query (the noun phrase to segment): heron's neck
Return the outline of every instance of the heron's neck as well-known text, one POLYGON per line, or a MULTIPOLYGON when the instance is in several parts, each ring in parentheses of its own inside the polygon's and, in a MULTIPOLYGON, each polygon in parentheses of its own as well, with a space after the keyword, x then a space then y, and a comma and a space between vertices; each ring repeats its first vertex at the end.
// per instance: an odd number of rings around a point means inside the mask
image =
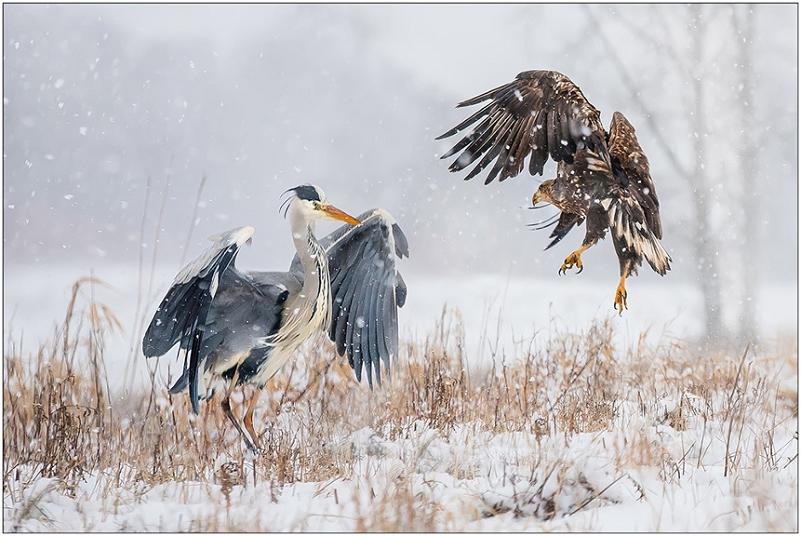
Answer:
POLYGON ((314 222, 298 209, 290 210, 290 221, 293 241, 304 270, 303 293, 309 297, 314 297, 324 283, 328 282, 327 258, 323 249, 314 235, 314 222))
POLYGON ((275 365, 269 365, 263 369, 259 376, 265 383, 301 344, 311 336, 328 329, 331 319, 330 277, 328 270, 327 254, 314 235, 312 221, 301 207, 290 205, 289 216, 293 241, 304 271, 302 290, 292 296, 284 308, 280 326, 277 333, 269 337, 269 344, 284 358, 271 361, 275 365))

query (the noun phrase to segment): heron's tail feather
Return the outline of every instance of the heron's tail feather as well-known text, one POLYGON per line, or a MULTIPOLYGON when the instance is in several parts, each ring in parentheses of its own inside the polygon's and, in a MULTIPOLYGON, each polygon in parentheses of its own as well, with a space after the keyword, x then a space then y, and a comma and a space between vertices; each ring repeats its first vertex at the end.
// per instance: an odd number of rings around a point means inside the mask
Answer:
POLYGON ((184 390, 188 386, 189 378, 188 369, 184 368, 183 372, 176 382, 170 387, 169 392, 171 394, 177 394, 184 390))

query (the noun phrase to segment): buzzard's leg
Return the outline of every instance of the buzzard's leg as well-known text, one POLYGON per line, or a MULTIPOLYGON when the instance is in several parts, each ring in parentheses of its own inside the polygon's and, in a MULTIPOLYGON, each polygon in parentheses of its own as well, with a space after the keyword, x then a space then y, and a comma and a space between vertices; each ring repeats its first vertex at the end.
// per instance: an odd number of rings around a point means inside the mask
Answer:
POLYGON ((566 257, 566 258, 559 270, 559 275, 561 275, 575 266, 580 270, 576 273, 581 273, 583 270, 583 265, 581 260, 581 256, 583 252, 590 248, 593 245, 585 243, 566 257))
POLYGON ((244 441, 247 447, 253 452, 257 452, 256 448, 252 443, 243 430, 239 422, 238 418, 234 413, 231 407, 230 400, 231 394, 237 383, 239 375, 237 366, 237 368, 226 391, 221 404, 224 413, 234 426, 244 441))
POLYGON ((613 304, 614 309, 618 311, 619 315, 622 316, 623 310, 628 309, 627 302, 627 292, 625 286, 626 279, 631 273, 636 272, 636 266, 638 261, 637 257, 630 255, 621 259, 620 260, 620 277, 618 285, 616 289, 614 305, 613 304))
POLYGON ((261 450, 261 447, 259 437, 253 425, 253 415, 256 405, 261 393, 261 389, 257 388, 256 393, 251 397, 243 420, 243 424, 250 435, 253 444, 257 449, 261 450))
POLYGON ((622 316, 623 310, 628 308, 627 305, 627 292, 625 286, 626 276, 621 276, 616 291, 614 304, 614 308, 618 311, 620 316, 622 316))
POLYGON ((560 275, 564 273, 575 266, 579 269, 577 273, 583 272, 583 265, 581 259, 581 254, 597 243, 600 239, 604 238, 607 226, 607 215, 600 204, 594 204, 589 210, 586 217, 586 231, 584 239, 580 247, 567 256, 559 271, 560 275))

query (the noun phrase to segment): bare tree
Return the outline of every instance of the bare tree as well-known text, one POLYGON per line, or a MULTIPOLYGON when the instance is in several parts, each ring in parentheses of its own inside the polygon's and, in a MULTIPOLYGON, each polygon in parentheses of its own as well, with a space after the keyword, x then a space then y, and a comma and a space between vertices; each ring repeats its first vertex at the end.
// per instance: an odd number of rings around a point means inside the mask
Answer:
POLYGON ((718 264, 719 244, 712 226, 709 196, 711 183, 706 164, 708 128, 707 124, 705 64, 706 45, 705 38, 708 28, 703 5, 687 6, 686 25, 690 30, 692 47, 683 56, 676 46, 672 35, 666 24, 644 31, 641 26, 617 17, 617 21, 626 24, 635 37, 647 41, 667 59, 665 66, 676 71, 679 76, 689 78, 687 100, 693 113, 686 122, 687 138, 693 139, 690 161, 680 155, 660 127, 659 114, 645 102, 627 64, 621 57, 614 44, 606 34, 593 9, 587 6, 587 12, 606 49, 608 55, 618 72, 633 101, 646 119, 646 125, 652 137, 666 156, 675 173, 683 179, 692 195, 693 205, 693 228, 688 237, 692 245, 698 273, 697 281, 703 300, 705 335, 710 339, 717 339, 725 333, 722 315, 721 285, 718 264))
POLYGON ((757 167, 754 110, 755 103, 754 94, 753 52, 756 14, 751 5, 732 5, 731 10, 731 21, 734 34, 736 61, 736 104, 735 108, 738 112, 736 116, 739 120, 739 136, 740 144, 738 152, 740 164, 740 179, 741 235, 743 242, 750 246, 742 249, 741 272, 742 307, 739 318, 738 336, 745 340, 753 340, 755 333, 755 307, 757 279, 758 272, 752 259, 759 258, 759 243, 756 226, 748 218, 748 213, 759 213, 758 197, 750 195, 751 187, 756 179, 757 167))
POLYGON ((694 4, 689 7, 690 28, 693 28, 693 56, 691 92, 691 100, 693 104, 693 115, 688 122, 688 126, 695 139, 693 143, 693 172, 688 181, 692 190, 695 210, 695 233, 693 244, 699 272, 698 277, 705 305, 705 329, 707 337, 714 338, 721 336, 724 332, 722 317, 721 290, 720 273, 717 260, 719 249, 719 245, 714 237, 710 217, 709 195, 711 183, 706 164, 708 129, 706 113, 706 91, 704 74, 705 68, 705 39, 708 29, 708 24, 704 16, 702 5, 694 4))

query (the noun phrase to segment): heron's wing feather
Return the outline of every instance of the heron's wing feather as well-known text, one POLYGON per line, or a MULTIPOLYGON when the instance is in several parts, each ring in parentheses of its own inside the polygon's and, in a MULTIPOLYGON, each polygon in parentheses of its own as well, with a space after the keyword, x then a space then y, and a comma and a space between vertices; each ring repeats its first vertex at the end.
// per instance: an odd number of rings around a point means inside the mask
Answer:
POLYGON ((254 231, 253 227, 242 227, 212 238, 215 242, 205 252, 185 266, 176 277, 147 329, 143 341, 143 352, 146 357, 150 357, 163 355, 182 338, 184 331, 183 315, 191 308, 191 304, 197 303, 197 297, 207 293, 210 300, 217 291, 223 274, 236 256, 240 247, 252 237, 254 231))
MULTIPOLYGON (((253 227, 241 227, 211 238, 213 244, 208 250, 185 266, 179 273, 158 308, 145 333, 142 343, 143 354, 147 357, 159 356, 164 354, 177 343, 188 352, 184 367, 187 373, 191 400, 194 411, 198 412, 198 401, 197 384, 200 353, 206 328, 207 319, 212 303, 222 286, 226 285, 224 276, 232 265, 242 245, 252 238, 254 231, 253 227)), ((173 388, 179 388, 180 379, 173 388)))
POLYGON ((529 169, 531 174, 541 174, 549 156, 558 162, 572 163, 577 149, 586 148, 598 153, 606 153, 606 135, 600 120, 600 113, 585 97, 579 87, 563 74, 554 71, 537 70, 520 73, 514 81, 460 103, 458 107, 473 105, 489 100, 490 102, 464 121, 438 138, 447 138, 475 124, 472 131, 441 157, 446 158, 460 153, 449 169, 453 172, 462 170, 480 158, 479 162, 465 179, 473 178, 494 160, 496 160, 484 183, 490 183, 498 174, 500 181, 518 175, 524 167, 524 161, 530 154, 529 169))
MULTIPOLYGON (((280 328, 287 300, 299 293, 302 287, 302 282, 297 274, 289 272, 255 272, 251 271, 246 274, 246 279, 253 287, 244 293, 242 300, 249 300, 252 306, 247 317, 238 317, 231 315, 225 307, 220 307, 218 322, 240 331, 251 331, 259 337, 268 337, 277 333, 280 328)), ((263 345, 263 340, 256 342, 250 341, 249 345, 253 348, 239 366, 239 383, 246 383, 259 374, 272 354, 272 347, 263 345)))
MULTIPOLYGON (((389 365, 398 355, 398 337, 397 308, 404 304, 407 291, 406 286, 397 269, 397 259, 409 255, 407 237, 389 213, 375 208, 360 215, 361 224, 354 226, 343 226, 320 241, 328 255, 332 296, 332 320, 328 335, 335 344, 339 355, 346 355, 359 381, 365 369, 368 382, 372 387, 373 377, 380 385, 382 360, 385 377, 390 375, 389 365)), ((293 270, 297 270, 299 263, 293 262, 293 270)))

